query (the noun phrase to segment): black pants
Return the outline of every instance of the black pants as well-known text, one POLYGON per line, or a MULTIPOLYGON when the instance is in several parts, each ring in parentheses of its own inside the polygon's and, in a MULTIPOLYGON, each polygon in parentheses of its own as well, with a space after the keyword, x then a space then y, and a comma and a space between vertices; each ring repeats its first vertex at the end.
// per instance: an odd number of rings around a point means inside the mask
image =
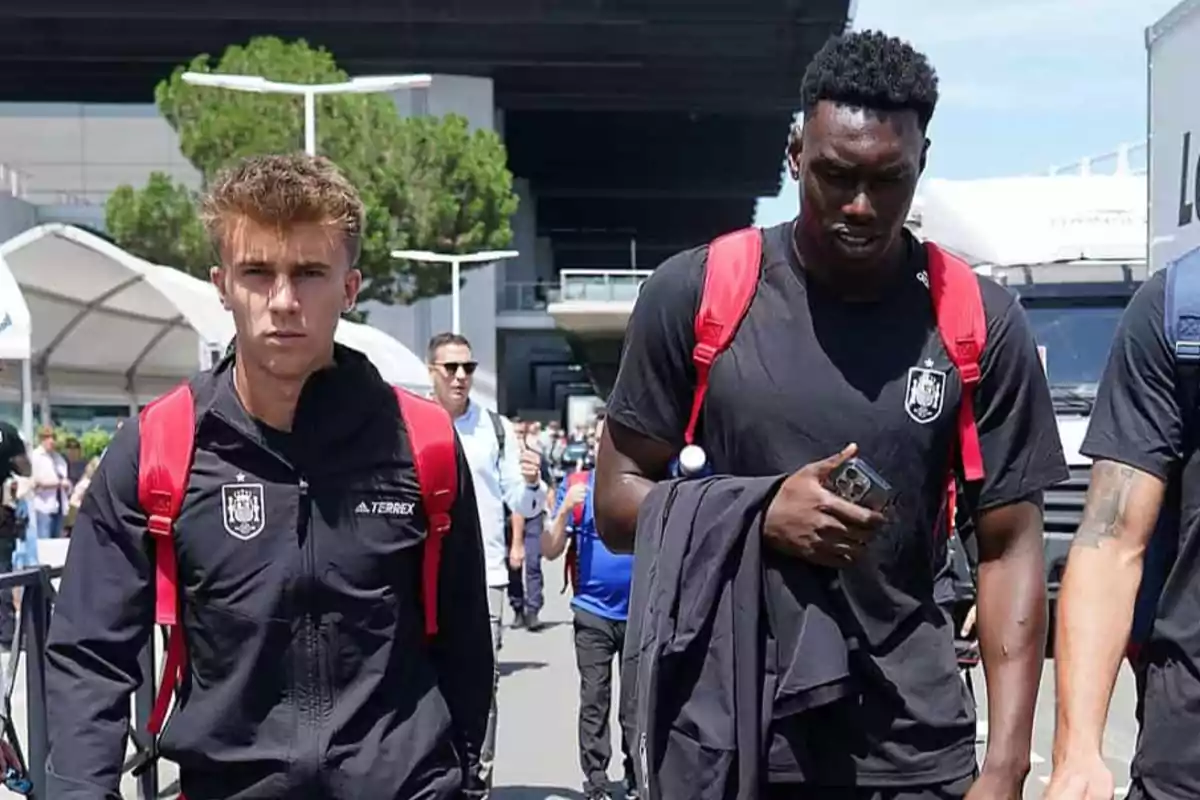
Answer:
MULTIPOLYGON (((580 683, 579 728, 580 763, 585 779, 585 791, 602 790, 608 786, 608 767, 612 756, 610 725, 612 694, 612 665, 615 657, 619 662, 625 636, 626 622, 611 621, 577 608, 574 612, 574 639, 580 683)), ((623 703, 619 709, 624 775, 630 786, 635 781, 632 755, 624 734, 627 723, 626 710, 623 703)))
POLYGON ((825 787, 802 784, 772 784, 768 788, 763 800, 962 800, 974 781, 974 776, 970 775, 952 782, 929 786, 886 788, 854 787, 825 787))
MULTIPOLYGON (((9 589, 2 589, 0 593, 0 648, 11 648, 15 630, 15 609, 13 591, 9 589)), ((12 571, 12 559, 16 544, 16 534, 24 530, 19 530, 15 520, 7 521, 3 518, 10 510, 6 508, 0 508, 0 529, 7 524, 14 526, 9 530, 0 530, 0 573, 6 573, 12 571)))
POLYGON ((1141 781, 1137 779, 1132 779, 1129 789, 1126 795, 1126 800, 1157 800, 1157 798, 1149 792, 1141 781))
POLYGON ((511 517, 505 515, 505 549, 506 557, 505 562, 508 573, 507 596, 511 607, 516 615, 522 615, 525 610, 525 590, 523 570, 519 568, 514 570, 508 560, 507 555, 511 550, 513 539, 511 517))

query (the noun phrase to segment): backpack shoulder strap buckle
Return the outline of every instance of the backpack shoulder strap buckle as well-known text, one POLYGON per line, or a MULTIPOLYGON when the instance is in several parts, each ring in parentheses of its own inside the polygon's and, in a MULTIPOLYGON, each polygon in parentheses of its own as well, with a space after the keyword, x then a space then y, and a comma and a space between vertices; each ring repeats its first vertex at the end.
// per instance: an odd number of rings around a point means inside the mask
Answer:
POLYGON ((1182 362, 1200 362, 1200 341, 1177 341, 1174 345, 1174 350, 1176 359, 1182 362))
POLYGON ((718 348, 712 344, 705 342, 698 342, 693 351, 693 361, 698 366, 710 367, 714 363, 718 353, 718 348))
POLYGON ((448 533, 452 525, 452 517, 448 512, 435 511, 430 516, 429 522, 431 530, 436 534, 441 535, 448 533))
POLYGON ((150 534, 157 537, 169 539, 172 537, 174 523, 171 517, 155 514, 150 514, 147 519, 147 529, 150 534))

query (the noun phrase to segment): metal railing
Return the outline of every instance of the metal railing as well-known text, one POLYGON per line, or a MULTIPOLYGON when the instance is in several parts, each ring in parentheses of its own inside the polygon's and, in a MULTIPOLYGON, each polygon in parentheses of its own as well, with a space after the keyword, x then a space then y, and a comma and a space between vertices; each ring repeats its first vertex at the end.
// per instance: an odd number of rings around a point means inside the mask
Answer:
POLYGON ((0 163, 0 192, 5 192, 14 197, 21 198, 26 197, 26 187, 28 183, 27 174, 21 170, 9 164, 0 163))
POLYGON ((498 288, 498 311, 534 311, 545 310, 549 303, 557 302, 561 293, 559 287, 553 284, 545 282, 540 283, 532 282, 506 282, 498 288))
POLYGON ((652 270, 637 270, 631 269, 615 270, 565 269, 560 272, 560 301, 631 302, 636 300, 641 284, 652 274, 652 270))
POLYGON ((9 163, 0 163, 0 191, 6 191, 35 204, 96 206, 104 204, 111 193, 122 184, 130 184, 138 188, 144 185, 151 172, 162 172, 191 185, 199 180, 193 167, 185 161, 133 161, 98 158, 81 161, 37 161, 13 158, 11 154, 4 153, 0 141, 0 156, 12 159, 9 163))
MULTIPOLYGON (((0 597, 20 589, 21 596, 9 663, 5 670, 3 689, 6 697, 11 697, 16 678, 15 662, 23 655, 25 662, 25 691, 26 731, 22 741, 18 735, 13 743, 25 765, 33 790, 30 796, 44 800, 50 800, 45 793, 49 737, 46 685, 46 649, 53 604, 57 594, 51 581, 61 576, 63 567, 39 567, 0 574, 0 597)), ((144 679, 134 695, 134 719, 136 726, 131 735, 139 751, 144 751, 148 744, 144 731, 154 702, 156 667, 153 638, 138 658, 144 679)), ((152 764, 137 779, 138 800, 152 800, 159 795, 157 766, 152 764)), ((11 709, 6 701, 1 722, 12 727, 11 709)), ((123 767, 123 772, 130 772, 135 764, 132 760, 123 767)), ((8 733, 15 733, 15 728, 10 727, 8 733)))
POLYGON ((1148 142, 1123 143, 1114 150, 1092 156, 1085 157, 1080 160, 1050 168, 1049 175, 1143 175, 1147 173, 1148 142))
POLYGON ((0 594, 8 598, 14 590, 21 590, 20 610, 17 615, 9 664, 5 668, 4 681, 5 702, 4 707, 6 734, 14 734, 9 700, 16 680, 16 662, 23 652, 25 658, 26 728, 24 745, 14 737, 13 746, 27 767, 27 775, 33 786, 32 796, 45 798, 46 764, 49 748, 49 737, 45 679, 45 654, 54 589, 51 580, 61 575, 61 568, 40 567, 0 574, 0 594))

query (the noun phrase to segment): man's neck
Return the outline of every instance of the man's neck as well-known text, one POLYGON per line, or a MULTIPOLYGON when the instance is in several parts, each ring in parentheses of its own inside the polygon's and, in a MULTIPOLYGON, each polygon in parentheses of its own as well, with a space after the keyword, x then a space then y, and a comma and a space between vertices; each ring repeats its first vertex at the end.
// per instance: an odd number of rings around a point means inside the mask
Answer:
POLYGON ((298 380, 283 381, 251 367, 245 359, 236 359, 234 366, 234 384, 237 395, 243 406, 251 416, 276 430, 291 431, 300 393, 308 376, 298 380))
POLYGON ((792 239, 795 254, 802 269, 845 300, 852 302, 867 302, 879 300, 892 288, 905 263, 905 244, 903 234, 897 237, 892 246, 877 264, 868 269, 839 269, 833 266, 830 260, 812 240, 804 234, 799 221, 794 223, 792 239))
POLYGON ((452 418, 456 420, 466 415, 470 407, 470 401, 468 400, 463 403, 461 407, 447 409, 452 417, 452 418))

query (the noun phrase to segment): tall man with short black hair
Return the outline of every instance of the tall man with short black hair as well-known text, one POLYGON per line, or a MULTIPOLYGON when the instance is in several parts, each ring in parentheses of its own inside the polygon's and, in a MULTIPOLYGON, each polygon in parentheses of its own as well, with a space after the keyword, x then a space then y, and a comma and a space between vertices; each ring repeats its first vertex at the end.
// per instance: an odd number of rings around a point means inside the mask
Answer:
MULTIPOLYGON (((990 280, 978 278, 987 331, 973 403, 985 477, 968 485, 963 499, 976 517, 979 546, 979 631, 988 684, 990 735, 983 770, 976 776, 974 708, 958 675, 951 627, 935 602, 934 582, 946 548, 944 504, 947 475, 958 459, 956 419, 964 387, 940 338, 930 293, 926 250, 903 228, 930 147, 926 132, 938 99, 936 74, 924 55, 897 39, 875 32, 853 32, 831 39, 811 62, 801 85, 804 127, 791 139, 786 162, 801 191, 798 219, 763 231, 761 273, 752 302, 730 347, 713 365, 696 435, 716 472, 734 476, 778 476, 780 483, 764 516, 765 566, 783 577, 825 575, 839 610, 839 623, 861 648, 852 668, 856 689, 850 698, 772 721, 766 747, 767 797, 888 800, 962 797, 1017 800, 1030 766, 1030 736, 1044 648, 1045 604, 1042 553, 1042 491, 1067 476, 1047 387, 1026 316, 1012 295, 990 280), (822 485, 830 467, 857 452, 891 483, 895 500, 887 518, 836 497, 822 485)), ((600 534, 613 549, 631 548, 640 504, 680 452, 695 388, 695 317, 704 277, 707 247, 672 256, 644 283, 630 322, 597 465, 595 505, 600 534)))

